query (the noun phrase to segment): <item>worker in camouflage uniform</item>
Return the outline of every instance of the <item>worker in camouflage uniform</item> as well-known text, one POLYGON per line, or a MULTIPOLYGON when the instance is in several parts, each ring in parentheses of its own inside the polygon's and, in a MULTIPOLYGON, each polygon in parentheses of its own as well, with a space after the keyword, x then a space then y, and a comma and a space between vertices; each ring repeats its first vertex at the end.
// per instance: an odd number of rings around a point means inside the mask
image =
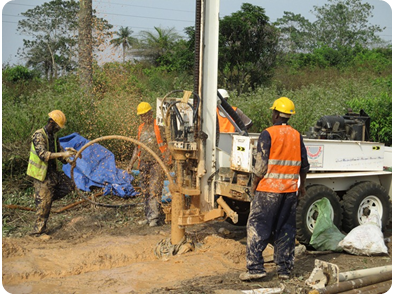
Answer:
MULTIPOLYGON (((159 225, 161 221, 162 215, 160 203, 162 194, 164 178, 164 173, 158 162, 154 158, 148 151, 138 146, 134 150, 128 169, 129 173, 130 172, 135 162, 139 159, 138 168, 140 172, 140 184, 145 203, 145 214, 146 220, 141 223, 147 223, 152 227, 159 225)), ((137 115, 140 116, 142 123, 138 129, 138 140, 144 144, 164 160, 164 163, 170 165, 171 163, 171 158, 169 150, 167 146, 164 134, 153 117, 153 113, 151 105, 146 102, 141 102, 137 108, 137 115)))
POLYGON ((27 174, 34 179, 36 214, 36 220, 34 230, 30 235, 39 235, 46 232, 46 226, 49 216, 52 203, 55 200, 61 199, 75 189, 75 186, 71 179, 66 176, 63 172, 57 170, 57 164, 56 160, 58 159, 63 163, 71 162, 70 157, 76 154, 76 150, 72 148, 66 148, 65 152, 60 145, 58 140, 55 134, 65 126, 66 120, 64 113, 59 110, 54 110, 48 114, 49 118, 47 124, 43 128, 38 130, 33 134, 28 167, 27 174))
POLYGON ((294 102, 285 97, 281 97, 274 102, 272 108, 272 119, 273 125, 262 132, 259 137, 258 141, 256 159, 253 172, 254 176, 250 192, 254 195, 250 208, 250 213, 247 224, 247 271, 242 273, 239 278, 244 281, 258 279, 265 277, 266 273, 262 254, 272 236, 274 237, 274 258, 279 279, 288 279, 293 268, 296 230, 296 207, 298 198, 305 194, 305 187, 306 175, 309 169, 306 149, 301 134, 286 123, 295 112, 294 102))

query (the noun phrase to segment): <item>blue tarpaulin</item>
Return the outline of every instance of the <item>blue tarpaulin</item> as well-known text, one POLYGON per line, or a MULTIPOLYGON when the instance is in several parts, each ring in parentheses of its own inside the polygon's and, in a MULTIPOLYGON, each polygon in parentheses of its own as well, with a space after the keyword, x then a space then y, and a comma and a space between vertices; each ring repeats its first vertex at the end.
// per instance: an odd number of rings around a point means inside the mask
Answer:
MULTIPOLYGON (((90 192, 91 187, 104 187, 104 195, 111 194, 119 196, 124 198, 137 196, 138 194, 130 183, 135 179, 125 171, 117 168, 115 163, 115 159, 113 153, 97 143, 96 143, 86 148, 82 153, 82 159, 78 158, 76 162, 76 166, 73 171, 74 179, 77 188, 81 190, 90 192)), ((88 140, 77 133, 74 133, 59 139, 61 145, 64 149, 67 147, 71 147, 78 151, 86 144, 90 141, 88 140)), ((68 164, 63 165, 63 170, 67 176, 71 178, 71 164, 68 164)))

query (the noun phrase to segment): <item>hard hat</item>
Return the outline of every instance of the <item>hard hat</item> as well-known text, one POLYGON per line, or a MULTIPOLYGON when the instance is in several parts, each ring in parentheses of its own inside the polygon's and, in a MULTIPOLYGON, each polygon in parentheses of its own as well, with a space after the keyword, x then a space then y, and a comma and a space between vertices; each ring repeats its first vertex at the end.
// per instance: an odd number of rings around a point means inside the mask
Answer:
POLYGON ((218 92, 221 94, 222 98, 226 99, 230 97, 229 96, 228 92, 224 89, 218 89, 218 92))
POLYGON ((151 105, 149 103, 145 102, 141 102, 137 107, 137 115, 141 115, 146 113, 152 109, 151 105))
POLYGON ((62 128, 65 126, 66 122, 66 117, 62 111, 58 110, 54 110, 49 113, 48 114, 48 115, 52 120, 56 122, 59 127, 62 128))
POLYGON ((295 107, 294 103, 288 98, 286 97, 282 97, 280 98, 275 100, 272 107, 270 109, 276 110, 281 113, 284 114, 288 114, 286 115, 280 115, 283 117, 291 117, 289 116, 295 114, 295 107))

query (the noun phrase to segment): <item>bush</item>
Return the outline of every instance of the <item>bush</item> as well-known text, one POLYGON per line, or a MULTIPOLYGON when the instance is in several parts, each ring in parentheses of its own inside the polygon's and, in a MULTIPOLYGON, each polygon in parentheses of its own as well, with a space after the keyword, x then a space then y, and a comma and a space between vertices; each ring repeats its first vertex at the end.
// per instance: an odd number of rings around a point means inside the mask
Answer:
POLYGON ((323 46, 315 49, 312 53, 289 53, 282 56, 281 61, 281 65, 285 65, 289 66, 293 69, 303 69, 307 68, 311 69, 318 68, 336 68, 341 70, 345 69, 350 70, 366 70, 370 69, 379 73, 390 70, 392 65, 391 58, 391 48, 382 48, 370 49, 364 48, 359 45, 353 47, 347 46, 342 46, 338 49, 334 49, 327 46, 323 46))
POLYGON ((376 96, 372 95, 368 95, 364 97, 360 98, 355 98, 347 102, 347 105, 351 108, 356 112, 358 112, 362 109, 369 115, 371 119, 370 126, 370 140, 377 142, 381 142, 388 146, 392 146, 392 98, 390 94, 391 90, 388 92, 383 92, 376 96))
POLYGON ((260 87, 252 94, 248 93, 236 97, 232 94, 229 100, 230 104, 238 107, 253 120, 254 124, 250 131, 258 133, 271 125, 271 112, 270 108, 276 98, 285 96, 294 101, 295 105, 296 113, 290 120, 291 125, 303 134, 323 116, 328 115, 344 115, 350 106, 355 112, 362 108, 370 115, 372 124, 372 132, 374 140, 380 141, 389 144, 391 141, 391 99, 389 87, 390 79, 376 79, 371 86, 369 80, 343 79, 338 80, 333 83, 326 82, 325 84, 305 86, 299 89, 291 90, 282 89, 275 86, 267 88, 260 87), (390 133, 388 122, 390 119, 390 133))
POLYGON ((364 50, 355 56, 353 60, 354 65, 359 68, 357 70, 366 69, 370 69, 376 73, 380 73, 391 70, 392 64, 392 60, 391 58, 392 52, 391 48, 377 48, 370 50, 364 50))
POLYGON ((30 70, 26 67, 20 65, 16 65, 18 66, 4 68, 2 72, 2 77, 3 81, 13 82, 14 83, 24 81, 30 81, 34 79, 35 78, 39 78, 40 76, 38 72, 36 71, 30 70))

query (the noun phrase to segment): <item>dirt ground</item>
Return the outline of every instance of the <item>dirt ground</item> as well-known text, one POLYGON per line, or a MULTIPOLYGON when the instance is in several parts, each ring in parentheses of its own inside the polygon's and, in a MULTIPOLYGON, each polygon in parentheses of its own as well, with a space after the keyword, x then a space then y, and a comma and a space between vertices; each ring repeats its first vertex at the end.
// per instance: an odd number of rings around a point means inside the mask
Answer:
MULTIPOLYGON (((171 224, 155 227, 137 224, 143 217, 143 205, 140 203, 133 207, 119 208, 96 207, 88 202, 60 213, 52 213, 48 223, 49 233, 40 237, 32 237, 28 235, 34 221, 34 212, 3 207, 3 217, 12 228, 5 231, 3 220, 2 259, 2 270, 3 286, 7 292, 15 294, 30 293, 170 293, 216 293, 220 294, 243 293, 240 291, 264 288, 282 288, 284 293, 307 293, 309 289, 304 284, 314 267, 315 258, 337 264, 342 272, 392 264, 391 253, 391 229, 385 235, 390 255, 369 257, 365 256, 356 256, 344 253, 335 253, 315 255, 308 251, 297 254, 292 279, 283 282, 278 280, 273 262, 266 263, 268 274, 263 280, 255 282, 241 282, 238 277, 241 272, 245 270, 246 234, 245 227, 237 227, 225 222, 214 222, 185 228, 187 236, 194 241, 195 247, 194 251, 166 258, 157 258, 154 253, 157 243, 164 239, 170 238, 171 224)), ((55 203, 51 209, 55 210, 68 203, 55 203)))

